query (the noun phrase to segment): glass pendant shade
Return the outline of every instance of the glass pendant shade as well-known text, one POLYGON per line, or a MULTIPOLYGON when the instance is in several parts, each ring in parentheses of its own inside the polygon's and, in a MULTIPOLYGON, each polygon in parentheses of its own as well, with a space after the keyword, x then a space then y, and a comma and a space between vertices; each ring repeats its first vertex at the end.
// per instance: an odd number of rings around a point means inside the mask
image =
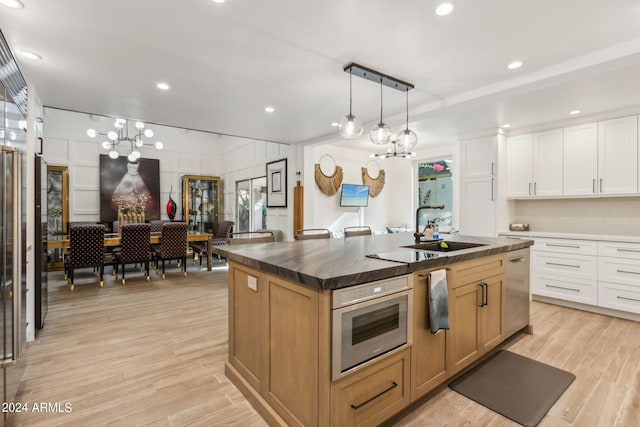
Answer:
POLYGON ((362 135, 364 127, 361 121, 351 114, 349 114, 342 119, 339 125, 339 132, 341 137, 345 139, 357 139, 362 135))
POLYGON ((119 156, 118 152, 114 150, 113 150, 109 152, 109 157, 112 159, 117 159, 119 156))
POLYGON ((391 128, 382 122, 380 122, 369 131, 369 137, 371 142, 377 145, 383 145, 391 142, 392 132, 391 128))
POLYGON ((405 151, 411 150, 413 148, 417 145, 418 139, 417 134, 413 131, 407 128, 399 132, 397 136, 397 144, 400 150, 405 151))

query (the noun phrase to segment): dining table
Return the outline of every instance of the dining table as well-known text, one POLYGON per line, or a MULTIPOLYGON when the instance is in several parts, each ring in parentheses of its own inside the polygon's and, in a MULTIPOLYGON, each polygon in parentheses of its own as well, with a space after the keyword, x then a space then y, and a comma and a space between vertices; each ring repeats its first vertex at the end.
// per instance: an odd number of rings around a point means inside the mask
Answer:
MULTIPOLYGON (((212 271, 212 233, 207 233, 194 231, 190 231, 187 236, 187 242, 207 242, 207 271, 212 271)), ((57 235, 55 236, 49 236, 47 242, 47 249, 67 249, 70 245, 69 235, 57 235)), ((105 233, 104 243, 106 247, 116 247, 121 246, 121 237, 119 233, 105 233)), ((152 232, 150 236, 150 244, 159 244, 161 241, 161 232, 152 232)))

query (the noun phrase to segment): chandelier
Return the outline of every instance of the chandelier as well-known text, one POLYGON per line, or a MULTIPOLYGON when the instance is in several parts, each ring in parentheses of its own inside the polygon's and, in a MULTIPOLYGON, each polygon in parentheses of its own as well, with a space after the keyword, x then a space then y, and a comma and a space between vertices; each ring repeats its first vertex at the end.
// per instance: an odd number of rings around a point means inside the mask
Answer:
MULTIPOLYGON (((350 108, 349 113, 346 117, 348 123, 354 122, 355 118, 352 114, 351 109, 351 75, 355 75, 380 84, 380 119, 378 123, 373 126, 369 133, 369 137, 372 143, 376 145, 384 145, 392 142, 393 147, 387 150, 387 153, 375 154, 369 156, 382 158, 389 157, 403 157, 407 158, 416 154, 409 151, 416 146, 418 141, 418 136, 414 131, 409 129, 408 102, 408 94, 409 90, 413 89, 414 85, 355 63, 350 63, 342 69, 350 74, 350 108), (399 132, 395 138, 393 138, 393 132, 390 127, 383 122, 383 110, 382 93, 383 85, 406 93, 406 119, 405 128, 399 132)), ((340 132, 342 137, 346 139, 350 139, 354 138, 353 133, 345 136, 341 122, 340 132)), ((355 135, 356 139, 360 134, 355 135)))
POLYGON ((119 157, 119 153, 116 150, 116 146, 122 144, 129 144, 130 152, 127 157, 130 162, 136 162, 141 156, 139 149, 145 146, 152 146, 158 150, 163 150, 163 143, 159 141, 153 143, 144 141, 143 137, 152 138, 154 133, 150 128, 145 128, 145 124, 140 121, 135 122, 136 133, 132 136, 129 136, 129 125, 127 119, 116 118, 114 124, 116 130, 112 130, 106 133, 100 133, 93 129, 88 129, 87 134, 90 138, 94 138, 99 135, 106 136, 108 140, 102 141, 102 148, 109 150, 109 157, 115 159, 119 157))
MULTIPOLYGON (((383 159, 393 157, 399 157, 407 159, 412 157, 417 154, 414 152, 408 151, 408 149, 404 148, 400 151, 398 151, 398 143, 395 139, 391 141, 392 146, 385 153, 373 154, 370 155, 370 158, 378 158, 383 159)), ((402 148, 402 143, 401 146, 402 148)))

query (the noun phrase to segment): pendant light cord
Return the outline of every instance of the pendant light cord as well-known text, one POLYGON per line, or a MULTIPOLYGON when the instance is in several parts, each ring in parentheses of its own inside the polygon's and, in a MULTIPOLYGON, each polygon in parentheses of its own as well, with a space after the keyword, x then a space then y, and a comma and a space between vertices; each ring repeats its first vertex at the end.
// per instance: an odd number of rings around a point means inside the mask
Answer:
POLYGON ((408 93, 409 89, 407 86, 406 93, 406 130, 408 130, 408 118, 409 120, 408 110, 409 106, 408 101, 408 93))
POLYGON ((383 122, 383 80, 381 77, 380 82, 380 90, 381 95, 380 97, 381 101, 381 105, 380 112, 381 110, 380 119, 380 124, 384 123, 383 122))
POLYGON ((349 116, 352 116, 352 71, 351 67, 349 71, 350 75, 350 103, 349 112, 349 116))

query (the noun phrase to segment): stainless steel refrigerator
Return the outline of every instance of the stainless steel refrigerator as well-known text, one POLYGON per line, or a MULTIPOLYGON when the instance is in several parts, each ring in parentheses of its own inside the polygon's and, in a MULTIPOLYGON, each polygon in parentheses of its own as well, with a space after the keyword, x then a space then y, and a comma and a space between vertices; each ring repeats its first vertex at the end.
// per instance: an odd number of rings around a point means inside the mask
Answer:
POLYGON ((25 365, 25 357, 21 357, 25 349, 26 341, 26 303, 25 238, 26 223, 23 192, 22 155, 15 147, 1 146, 0 169, 1 182, 0 204, 0 310, 3 325, 0 340, 2 347, 2 378, 4 402, 12 402, 19 388, 25 365))

